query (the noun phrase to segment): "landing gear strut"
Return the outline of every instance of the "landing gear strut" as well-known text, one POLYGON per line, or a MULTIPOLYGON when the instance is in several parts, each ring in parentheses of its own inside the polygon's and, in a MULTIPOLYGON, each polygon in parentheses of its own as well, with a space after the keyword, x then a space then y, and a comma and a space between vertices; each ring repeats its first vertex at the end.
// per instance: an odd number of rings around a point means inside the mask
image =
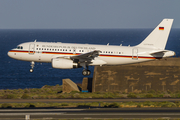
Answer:
POLYGON ((82 73, 84 76, 88 76, 92 73, 91 72, 88 68, 88 66, 85 67, 88 69, 84 69, 82 72, 82 73))
POLYGON ((34 70, 33 70, 35 63, 36 62, 32 61, 30 66, 31 66, 30 72, 32 73, 34 70))

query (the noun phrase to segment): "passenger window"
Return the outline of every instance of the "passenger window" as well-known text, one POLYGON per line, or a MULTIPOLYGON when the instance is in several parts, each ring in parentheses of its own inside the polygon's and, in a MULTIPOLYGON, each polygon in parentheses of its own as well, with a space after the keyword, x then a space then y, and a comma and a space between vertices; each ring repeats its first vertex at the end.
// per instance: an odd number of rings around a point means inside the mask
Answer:
POLYGON ((41 48, 38 49, 41 50, 41 48))

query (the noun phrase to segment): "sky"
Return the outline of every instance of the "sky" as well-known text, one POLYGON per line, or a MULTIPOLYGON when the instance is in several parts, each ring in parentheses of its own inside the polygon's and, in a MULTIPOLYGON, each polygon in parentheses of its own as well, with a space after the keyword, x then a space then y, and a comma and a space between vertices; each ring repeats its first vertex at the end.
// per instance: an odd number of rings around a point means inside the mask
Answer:
POLYGON ((153 28, 157 26, 164 18, 170 18, 174 19, 173 28, 180 28, 180 0, 0 0, 0 29, 113 29, 136 28, 153 28))

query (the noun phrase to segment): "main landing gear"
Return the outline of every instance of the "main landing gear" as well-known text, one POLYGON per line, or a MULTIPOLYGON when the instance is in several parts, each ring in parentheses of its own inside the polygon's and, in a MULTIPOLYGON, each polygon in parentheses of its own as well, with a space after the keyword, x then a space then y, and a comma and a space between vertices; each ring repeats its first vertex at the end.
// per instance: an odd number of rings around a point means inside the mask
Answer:
POLYGON ((35 63, 36 62, 32 61, 30 66, 31 66, 30 72, 32 73, 34 70, 33 70, 35 63))
POLYGON ((82 72, 82 73, 84 76, 88 76, 92 73, 91 72, 88 68, 88 66, 85 67, 88 69, 84 69, 82 72))

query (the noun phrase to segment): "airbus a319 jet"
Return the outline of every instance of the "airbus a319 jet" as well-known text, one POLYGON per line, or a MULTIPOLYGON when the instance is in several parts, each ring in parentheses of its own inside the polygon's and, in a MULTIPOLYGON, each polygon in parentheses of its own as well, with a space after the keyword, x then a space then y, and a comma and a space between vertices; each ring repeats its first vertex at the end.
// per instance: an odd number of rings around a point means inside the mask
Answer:
POLYGON ((9 57, 19 60, 32 62, 31 63, 31 67, 30 72, 33 72, 33 67, 34 69, 35 62, 41 62, 51 63, 53 68, 64 69, 69 69, 82 67, 84 68, 82 72, 83 75, 90 75, 90 72, 91 73, 87 66, 92 66, 99 65, 97 66, 110 65, 114 65, 129 64, 148 61, 158 59, 162 59, 160 58, 174 56, 176 52, 168 50, 165 50, 165 48, 171 28, 173 21, 173 19, 163 19, 161 23, 138 45, 130 47, 131 46, 123 46, 119 45, 119 46, 112 45, 106 44, 108 45, 83 44, 66 43, 56 42, 58 43, 44 42, 38 42, 36 41, 32 42, 28 42, 20 44, 15 48, 9 51, 8 54, 9 57))

